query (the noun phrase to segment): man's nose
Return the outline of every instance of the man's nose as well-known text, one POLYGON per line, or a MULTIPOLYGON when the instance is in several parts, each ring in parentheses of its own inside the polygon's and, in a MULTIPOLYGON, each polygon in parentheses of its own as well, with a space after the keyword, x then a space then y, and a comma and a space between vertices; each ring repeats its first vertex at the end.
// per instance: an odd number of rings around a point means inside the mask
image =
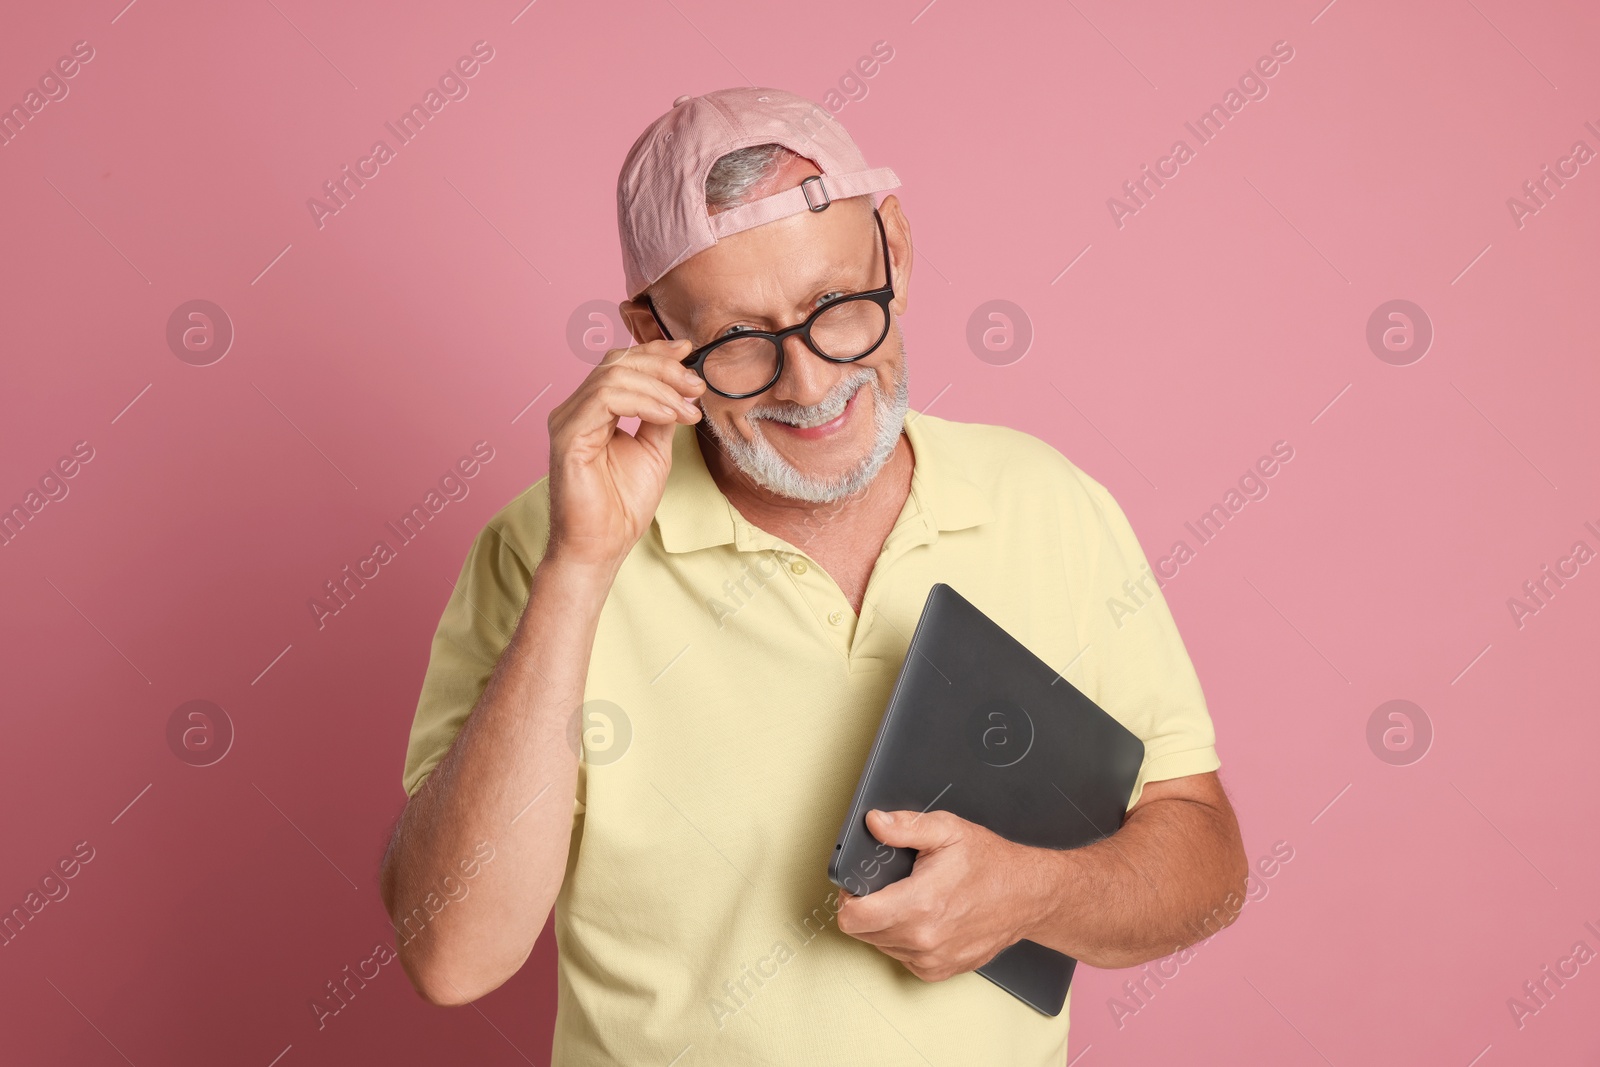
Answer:
POLYGON ((843 366, 825 359, 813 352, 800 335, 796 333, 785 340, 783 372, 772 390, 775 398, 808 407, 821 402, 837 382, 843 366))

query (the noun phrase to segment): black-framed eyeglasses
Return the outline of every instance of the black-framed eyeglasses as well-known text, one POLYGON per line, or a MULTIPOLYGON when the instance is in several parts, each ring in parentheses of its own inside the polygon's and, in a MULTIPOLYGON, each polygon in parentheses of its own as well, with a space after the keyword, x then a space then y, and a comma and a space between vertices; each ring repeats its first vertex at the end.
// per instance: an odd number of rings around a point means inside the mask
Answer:
MULTIPOLYGON (((876 350, 887 336, 890 323, 889 305, 894 296, 892 269, 886 235, 879 211, 872 209, 878 230, 888 282, 881 288, 838 296, 813 311, 802 323, 776 332, 747 329, 725 335, 694 350, 682 363, 703 378, 711 390, 728 399, 742 399, 761 394, 777 382, 784 368, 784 344, 789 337, 798 334, 813 353, 834 363, 850 363, 864 358, 876 350)), ((655 309, 648 294, 641 296, 666 340, 673 340, 655 309)))

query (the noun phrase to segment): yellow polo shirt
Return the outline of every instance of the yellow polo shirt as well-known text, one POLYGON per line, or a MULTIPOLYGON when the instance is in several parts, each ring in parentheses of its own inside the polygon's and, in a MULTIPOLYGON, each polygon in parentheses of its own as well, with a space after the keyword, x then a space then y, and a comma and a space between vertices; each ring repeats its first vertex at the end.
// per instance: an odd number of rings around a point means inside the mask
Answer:
MULTIPOLYGON (((1146 742, 1146 756, 1130 807, 1145 783, 1218 769, 1211 721, 1190 659, 1124 514, 1108 492, 1044 441, 1010 428, 950 421, 911 410, 904 429, 915 458, 909 496, 874 566, 859 619, 834 581, 804 551, 748 523, 715 486, 690 425, 677 426, 670 474, 654 522, 623 563, 600 618, 585 691, 584 734, 568 868, 554 910, 560 962, 553 1067, 747 1065, 1061 1065, 1067 1058, 1068 1012, 1045 1017, 973 972, 929 984, 877 949, 837 930, 838 897, 826 874, 831 850, 930 587, 946 581, 1146 742), (1142 581, 1148 593, 1135 605, 1122 583, 1142 581)), ((412 794, 447 751, 516 625, 548 536, 547 477, 513 500, 477 536, 439 623, 410 738, 402 785, 412 794)))

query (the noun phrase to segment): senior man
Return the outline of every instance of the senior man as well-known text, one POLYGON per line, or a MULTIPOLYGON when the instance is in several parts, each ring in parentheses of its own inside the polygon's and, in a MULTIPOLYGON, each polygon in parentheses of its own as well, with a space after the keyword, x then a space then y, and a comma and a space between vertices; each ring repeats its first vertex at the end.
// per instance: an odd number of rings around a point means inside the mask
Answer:
POLYGON ((1218 781, 1213 729, 1194 670, 1126 518, 1106 490, 1043 441, 1012 428, 950 421, 908 409, 908 362, 899 322, 908 307, 914 255, 907 221, 888 168, 869 169, 843 127, 810 101, 776 89, 740 88, 681 98, 633 144, 618 182, 618 213, 629 299, 619 307, 638 345, 612 351, 550 415, 550 472, 494 516, 474 541, 434 637, 402 778, 409 797, 384 861, 383 891, 408 976, 430 1002, 463 1005, 502 985, 526 960, 553 907, 559 959, 554 1065, 835 1064, 1063 1064, 1069 1013, 1048 1018, 971 972, 1023 937, 1105 968, 1133 967, 1211 935, 1238 915, 1246 871, 1236 820, 1218 781), (919 850, 910 878, 864 898, 837 892, 826 879, 829 855, 928 590, 947 581, 1143 739, 1147 751, 1123 826, 1103 842, 1066 852, 1017 845, 948 812, 872 812, 866 825, 884 843, 919 850), (1143 592, 1138 613, 1115 622, 1105 606, 1131 582, 1143 592))

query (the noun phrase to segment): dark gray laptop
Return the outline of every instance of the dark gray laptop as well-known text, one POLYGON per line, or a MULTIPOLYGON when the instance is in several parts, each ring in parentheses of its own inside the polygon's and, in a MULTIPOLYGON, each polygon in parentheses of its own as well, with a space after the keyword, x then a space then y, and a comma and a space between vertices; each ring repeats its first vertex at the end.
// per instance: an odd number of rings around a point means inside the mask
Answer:
MULTIPOLYGON (((1064 849, 1085 845, 1119 830, 1144 756, 1144 743, 946 583, 932 586, 828 866, 830 882, 857 896, 865 895, 910 875, 916 850, 884 846, 868 832, 864 819, 867 810, 946 810, 1023 845, 1064 849)), ((1023 939, 999 953, 976 972, 1044 1014, 1060 1014, 1077 960, 1023 939)))

